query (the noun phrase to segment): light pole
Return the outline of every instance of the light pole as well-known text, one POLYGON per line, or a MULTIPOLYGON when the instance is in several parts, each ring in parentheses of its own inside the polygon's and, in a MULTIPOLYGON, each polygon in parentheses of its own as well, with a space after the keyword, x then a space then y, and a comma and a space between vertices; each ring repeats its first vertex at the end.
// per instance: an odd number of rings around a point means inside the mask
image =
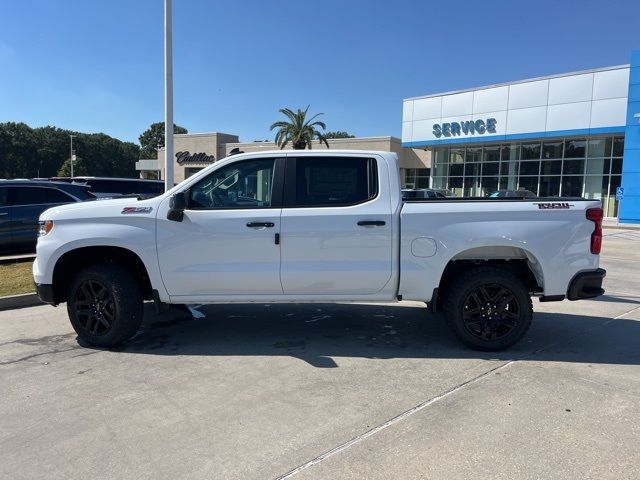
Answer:
POLYGON ((164 0, 165 16, 164 20, 165 40, 164 46, 165 64, 165 191, 174 187, 174 179, 173 128, 173 83, 172 60, 172 0, 164 0))
POLYGON ((73 138, 77 137, 75 135, 70 135, 70 175, 73 179, 74 175, 74 162, 73 143, 73 138))

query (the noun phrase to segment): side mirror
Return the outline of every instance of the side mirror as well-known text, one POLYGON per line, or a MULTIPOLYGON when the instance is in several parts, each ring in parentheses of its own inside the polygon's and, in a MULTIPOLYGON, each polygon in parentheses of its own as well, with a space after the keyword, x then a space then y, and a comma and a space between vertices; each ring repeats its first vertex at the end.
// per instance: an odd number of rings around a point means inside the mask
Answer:
POLYGON ((186 207, 186 197, 184 192, 178 192, 171 197, 169 206, 169 210, 167 214, 167 219, 173 221, 182 222, 184 217, 184 211, 186 207))

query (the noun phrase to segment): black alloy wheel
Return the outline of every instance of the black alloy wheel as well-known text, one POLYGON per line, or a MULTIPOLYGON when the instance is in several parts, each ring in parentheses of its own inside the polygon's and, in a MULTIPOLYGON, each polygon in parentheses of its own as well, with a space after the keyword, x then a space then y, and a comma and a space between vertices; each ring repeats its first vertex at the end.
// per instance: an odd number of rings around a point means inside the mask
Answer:
POLYGON ((139 328, 143 317, 143 297, 139 279, 123 266, 115 264, 99 264, 86 267, 79 272, 71 282, 68 292, 67 309, 70 321, 80 340, 87 344, 100 347, 109 347, 119 344, 135 335, 139 328))
POLYGON ((529 292, 524 283, 508 270, 497 267, 486 266, 473 268, 457 277, 448 287, 445 295, 444 309, 447 322, 459 339, 468 346, 474 349, 486 351, 498 351, 514 345, 525 335, 531 324, 533 316, 533 308, 529 292))
POLYGON ((506 287, 498 284, 487 284, 476 288, 469 293, 464 302, 463 319, 466 330, 471 334, 485 340, 498 339, 510 334, 517 325, 520 315, 520 306, 516 297, 512 291, 506 287))
POLYGON ((89 333, 96 336, 104 335, 110 331, 113 325, 116 313, 116 306, 114 297, 107 287, 98 281, 94 280, 88 280, 81 283, 76 292, 75 304, 76 306, 75 314, 79 324, 89 333))

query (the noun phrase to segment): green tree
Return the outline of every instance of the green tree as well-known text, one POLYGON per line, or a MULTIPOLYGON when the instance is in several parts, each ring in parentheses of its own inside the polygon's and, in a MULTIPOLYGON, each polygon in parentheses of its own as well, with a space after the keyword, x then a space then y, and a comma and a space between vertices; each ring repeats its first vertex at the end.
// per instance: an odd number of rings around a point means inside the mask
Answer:
POLYGON ((324 133, 324 137, 328 139, 349 138, 355 138, 355 135, 349 134, 348 132, 344 131, 331 131, 324 133))
MULTIPOLYGON (((139 137, 141 147, 140 154, 140 159, 157 159, 157 148, 164 146, 165 134, 165 127, 164 122, 158 122, 150 125, 150 127, 142 133, 139 137)), ((183 127, 174 124, 174 134, 185 134, 189 132, 183 127)))
POLYGON ((275 138, 275 142, 281 149, 285 148, 288 143, 291 143, 294 149, 299 149, 312 148, 312 142, 315 137, 329 148, 329 145, 323 133, 315 128, 319 127, 324 131, 326 128, 325 122, 314 120, 323 113, 319 113, 308 119, 307 115, 309 108, 309 104, 304 111, 300 109, 295 112, 288 108, 278 110, 288 118, 288 121, 278 121, 273 123, 270 128, 271 130, 278 129, 275 138))
POLYGON ((82 157, 82 162, 74 162, 74 174, 80 175, 84 174, 99 176, 126 177, 136 177, 135 163, 139 156, 139 146, 131 142, 123 142, 102 133, 87 134, 66 130, 51 126, 32 128, 23 123, 8 122, 0 124, 0 178, 17 178, 48 177, 55 176, 60 172, 70 170, 69 161, 70 135, 74 134, 74 149, 78 157, 82 157), (62 167, 66 161, 68 167, 62 167))
MULTIPOLYGON (((85 176, 89 175, 89 171, 83 158, 76 156, 76 160, 74 162, 74 176, 85 176)), ((67 158, 62 165, 58 171, 56 176, 65 177, 71 177, 71 171, 70 160, 71 159, 67 158)))

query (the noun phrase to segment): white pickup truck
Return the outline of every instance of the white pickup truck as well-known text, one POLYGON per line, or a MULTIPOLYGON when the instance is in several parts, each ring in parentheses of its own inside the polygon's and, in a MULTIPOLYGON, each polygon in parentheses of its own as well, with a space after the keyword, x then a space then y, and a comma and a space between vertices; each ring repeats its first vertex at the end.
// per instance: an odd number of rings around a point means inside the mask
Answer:
POLYGON ((574 300, 601 296, 605 271, 598 268, 602 235, 600 202, 574 198, 536 199, 438 198, 402 202, 397 156, 387 152, 341 151, 276 151, 232 156, 214 164, 153 199, 127 198, 59 206, 45 211, 40 217, 40 232, 33 272, 40 299, 55 305, 66 302, 72 326, 82 341, 99 346, 113 346, 135 335, 142 321, 144 300, 153 300, 158 308, 164 304, 251 302, 382 302, 409 300, 427 302, 433 312, 442 309, 456 336, 470 347, 489 351, 507 348, 523 337, 532 322, 532 294, 544 301, 574 300))

